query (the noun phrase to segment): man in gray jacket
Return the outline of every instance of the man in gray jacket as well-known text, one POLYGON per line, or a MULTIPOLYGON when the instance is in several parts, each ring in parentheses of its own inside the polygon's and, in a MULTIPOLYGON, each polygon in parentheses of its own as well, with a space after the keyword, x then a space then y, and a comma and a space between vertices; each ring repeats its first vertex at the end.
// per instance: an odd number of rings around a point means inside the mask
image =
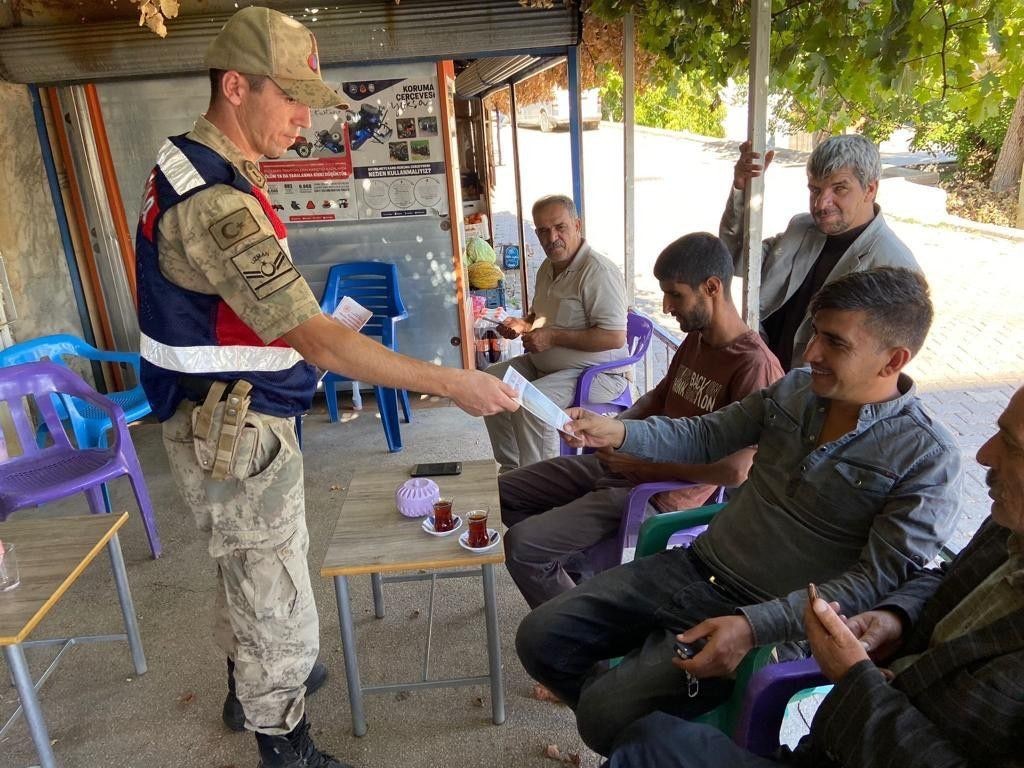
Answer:
POLYGON ((962 488, 961 453, 949 431, 926 413, 903 369, 923 343, 933 312, 923 276, 908 269, 881 268, 849 274, 823 287, 811 304, 815 333, 806 350, 810 369, 796 369, 770 386, 709 414, 681 419, 653 416, 641 421, 607 419, 578 408, 570 409, 575 444, 613 449, 651 460, 690 463, 715 461, 747 445, 759 446, 747 480, 689 549, 671 549, 604 572, 536 608, 521 623, 516 640, 518 654, 527 672, 573 708, 583 740, 604 755, 625 726, 657 709, 690 719, 725 700, 732 688, 730 675, 750 648, 803 640, 807 582, 815 581, 823 598, 840 603, 850 615, 871 608, 930 561, 956 524, 962 488), (684 643, 707 642, 683 671, 673 666, 673 643, 681 632, 684 643), (619 666, 605 670, 601 661, 625 655, 619 666))
MULTIPOLYGON (((893 266, 921 270, 910 251, 887 225, 876 201, 882 164, 876 146, 861 135, 841 135, 829 138, 813 151, 807 163, 810 212, 793 217, 784 233, 763 240, 760 297, 761 330, 768 346, 787 370, 804 364, 803 352, 812 334, 808 307, 811 299, 821 286, 846 274, 881 266, 893 266)), ((744 142, 734 172, 733 187, 720 224, 720 236, 733 255, 736 273, 741 274, 742 260, 744 191, 748 180, 766 171, 775 153, 767 152, 762 166, 759 156, 744 142)))

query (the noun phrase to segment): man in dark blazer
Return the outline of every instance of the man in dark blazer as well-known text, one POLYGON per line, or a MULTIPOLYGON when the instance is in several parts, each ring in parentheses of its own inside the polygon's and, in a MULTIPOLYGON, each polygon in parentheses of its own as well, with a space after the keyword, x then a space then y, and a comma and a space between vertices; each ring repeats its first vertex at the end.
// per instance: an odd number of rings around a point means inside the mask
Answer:
POLYGON ((777 759, 762 758, 745 751, 715 729, 657 712, 640 720, 625 730, 606 768, 772 768, 782 765, 803 768, 880 768, 885 765, 906 768, 1021 768, 1024 764, 1024 386, 1016 392, 998 423, 998 432, 978 451, 978 462, 990 468, 986 478, 992 500, 991 515, 952 563, 919 573, 873 610, 847 620, 838 613, 839 605, 817 598, 804 615, 808 639, 824 674, 836 684, 815 714, 810 733, 792 753, 784 748, 777 759))

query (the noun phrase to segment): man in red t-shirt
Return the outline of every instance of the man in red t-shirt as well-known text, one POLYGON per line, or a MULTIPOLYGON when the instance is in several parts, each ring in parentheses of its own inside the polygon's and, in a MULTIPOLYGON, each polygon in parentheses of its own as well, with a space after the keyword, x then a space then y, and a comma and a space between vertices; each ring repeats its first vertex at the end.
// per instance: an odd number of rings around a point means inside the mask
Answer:
MULTIPOLYGON (((499 480, 502 520, 509 529, 505 537, 506 566, 532 609, 576 585, 571 573, 587 573, 584 551, 617 533, 627 493, 635 486, 646 482, 684 480, 696 485, 652 497, 653 512, 691 508, 704 504, 719 486, 734 487, 745 480, 756 449, 751 446, 713 464, 687 465, 650 462, 609 451, 544 460, 501 475, 499 480)), ((782 377, 783 369, 757 333, 747 327, 731 299, 730 285, 733 274, 732 257, 720 239, 708 233, 693 233, 674 241, 659 256, 653 269, 664 295, 662 310, 676 318, 686 335, 663 381, 620 415, 624 419, 642 419, 650 416, 685 417, 702 415, 745 397, 782 377)))

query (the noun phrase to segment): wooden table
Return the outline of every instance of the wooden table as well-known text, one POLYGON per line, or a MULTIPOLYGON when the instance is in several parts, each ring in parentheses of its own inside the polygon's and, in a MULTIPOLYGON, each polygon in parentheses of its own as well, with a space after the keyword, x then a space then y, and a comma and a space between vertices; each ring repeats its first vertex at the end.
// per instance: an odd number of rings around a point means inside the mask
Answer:
POLYGON ((21 705, 0 731, 1 737, 23 710, 42 768, 53 768, 56 763, 36 692, 54 669, 66 649, 78 643, 117 640, 127 640, 136 672, 143 675, 147 669, 117 531, 128 519, 128 513, 48 518, 0 523, 0 538, 15 544, 21 584, 9 592, 0 592, 0 643, 14 679, 21 705), (28 636, 105 546, 108 552, 126 630, 125 634, 60 638, 29 641, 28 636), (23 652, 24 646, 61 645, 60 651, 36 684, 31 678, 23 652))
MULTIPOLYGON (((367 732, 362 699, 364 693, 490 683, 493 722, 500 725, 505 719, 504 700, 495 590, 494 565, 505 562, 503 545, 481 555, 463 549, 457 540, 466 526, 446 537, 429 536, 421 528, 422 518, 405 518, 396 510, 394 494, 397 487, 409 477, 409 466, 356 475, 350 486, 321 568, 321 576, 334 579, 354 735, 361 736, 367 732), (371 573, 376 617, 384 617, 383 582, 432 579, 428 619, 432 621, 434 587, 437 579, 472 576, 478 567, 482 574, 489 663, 489 675, 435 680, 428 679, 431 627, 428 623, 427 645, 422 679, 418 682, 363 686, 360 681, 349 592, 348 576, 371 573), (383 576, 421 570, 418 574, 383 576)), ((445 495, 455 496, 455 513, 465 518, 465 511, 484 504, 490 508, 489 527, 501 530, 496 465, 492 460, 464 462, 462 475, 434 478, 445 495)))

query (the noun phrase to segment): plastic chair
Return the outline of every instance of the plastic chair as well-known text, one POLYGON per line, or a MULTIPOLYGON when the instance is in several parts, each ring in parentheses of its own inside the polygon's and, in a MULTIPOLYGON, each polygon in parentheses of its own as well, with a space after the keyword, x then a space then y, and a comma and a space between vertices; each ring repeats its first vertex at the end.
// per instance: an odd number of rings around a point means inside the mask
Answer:
POLYGON ((0 368, 0 402, 6 402, 15 431, 24 453, 12 459, 0 430, 0 522, 19 509, 34 507, 81 492, 86 494, 91 513, 107 513, 101 489, 103 484, 123 475, 127 475, 139 506, 153 558, 159 557, 162 551, 153 511, 143 474, 121 410, 117 405, 95 392, 70 369, 52 362, 37 362, 0 368), (56 408, 54 395, 69 395, 105 413, 112 426, 113 444, 108 447, 77 447, 71 445, 56 408), (52 444, 40 448, 35 439, 35 425, 22 399, 27 398, 38 410, 53 440, 52 444))
MULTIPOLYGON (((353 262, 331 266, 321 302, 321 309, 328 314, 333 313, 342 298, 347 295, 374 313, 362 330, 363 334, 379 338, 381 344, 397 352, 397 323, 407 318, 408 314, 400 295, 396 265, 380 262, 353 262)), ((397 401, 401 401, 405 423, 411 422, 411 410, 407 391, 379 386, 374 386, 375 393, 389 452, 397 452, 403 449, 397 411, 397 401)), ((354 399, 358 397, 358 384, 348 377, 329 371, 322 380, 331 423, 339 420, 336 388, 339 383, 353 382, 354 399)))
MULTIPOLYGON (((73 335, 59 334, 24 341, 0 352, 0 366, 10 366, 48 359, 55 363, 68 365, 67 358, 78 357, 91 361, 130 365, 133 369, 136 382, 140 381, 139 355, 135 353, 101 351, 73 335)), ((83 400, 66 397, 58 400, 56 409, 61 421, 68 420, 79 447, 106 447, 108 433, 112 427, 112 421, 105 411, 83 400)), ((115 403, 122 411, 127 422, 137 421, 152 412, 141 383, 130 389, 106 393, 105 397, 115 403)), ((36 438, 39 445, 44 445, 48 426, 44 423, 39 425, 36 438)))
MULTIPOLYGON (((775 664, 771 645, 752 649, 737 668, 734 689, 728 700, 694 720, 714 727, 731 736, 736 743, 761 756, 770 756, 779 746, 779 732, 788 702, 797 693, 806 689, 824 690, 828 682, 813 658, 775 664)), ((663 551, 672 540, 683 533, 693 540, 727 504, 717 503, 689 510, 661 514, 647 519, 641 526, 634 555, 638 558, 663 551)))
MULTIPOLYGON (((570 407, 584 407, 596 413, 605 414, 618 414, 633 405, 631 386, 627 386, 619 396, 609 402, 595 403, 590 401, 590 390, 596 376, 605 371, 620 368, 637 363, 644 358, 653 336, 653 323, 649 318, 630 309, 627 316, 627 344, 628 355, 626 358, 586 367, 577 380, 576 389, 570 407)), ((577 450, 562 440, 560 444, 560 455, 577 455, 577 450)))
MULTIPOLYGON (((676 490, 695 484, 684 481, 660 481, 640 484, 634 487, 627 496, 618 532, 615 538, 603 541, 586 551, 585 556, 588 565, 593 573, 598 573, 622 563, 627 549, 637 546, 640 530, 646 516, 647 504, 653 496, 659 493, 676 490)), ((669 540, 669 546, 686 546, 706 528, 706 524, 680 531, 669 540)), ((725 488, 718 488, 710 503, 720 504, 724 497, 725 488)))

